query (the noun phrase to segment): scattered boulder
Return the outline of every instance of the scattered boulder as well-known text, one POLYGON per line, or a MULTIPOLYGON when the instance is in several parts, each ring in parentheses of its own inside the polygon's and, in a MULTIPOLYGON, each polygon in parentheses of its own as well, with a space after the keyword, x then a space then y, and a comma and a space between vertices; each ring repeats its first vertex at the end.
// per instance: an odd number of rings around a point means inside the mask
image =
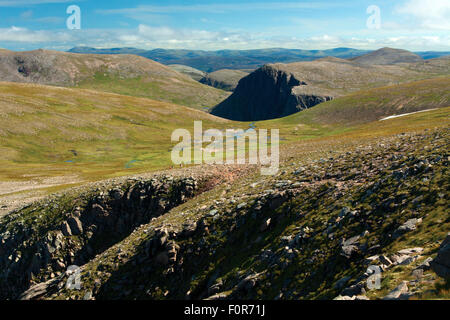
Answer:
POLYGON ((437 256, 430 264, 432 269, 440 276, 444 278, 449 279, 450 277, 450 233, 449 233, 446 238, 441 245, 437 256))
POLYGON ((70 217, 67 222, 69 225, 73 235, 81 235, 83 232, 83 227, 81 221, 76 217, 70 217))
POLYGON ((72 234, 71 228, 70 227, 68 223, 67 222, 63 222, 61 226, 61 232, 62 232, 64 236, 71 236, 72 234))
POLYGON ((416 248, 411 248, 405 249, 398 251, 399 254, 404 255, 411 255, 420 254, 424 249, 420 247, 414 247, 416 248))
POLYGON ((387 256, 383 255, 382 255, 380 256, 379 257, 379 261, 384 265, 389 266, 393 264, 393 263, 387 256))
POLYGON ((346 296, 339 295, 339 297, 338 295, 335 299, 334 297, 334 300, 344 301, 349 300, 355 300, 354 297, 346 296))
POLYGON ((194 235, 197 229, 197 224, 196 222, 192 222, 183 225, 183 229, 181 233, 182 236, 185 237, 190 237, 194 235))
POLYGON ((415 218, 407 221, 402 225, 398 228, 396 230, 393 235, 393 239, 396 239, 403 235, 403 234, 416 230, 418 225, 421 223, 422 223, 422 219, 420 217, 419 219, 415 218))
POLYGON ((348 282, 351 278, 350 276, 346 276, 336 282, 334 286, 335 289, 342 289, 348 282))
POLYGON ((242 280, 241 280, 237 286, 237 290, 240 291, 248 291, 256 286, 256 285, 260 280, 263 273, 258 273, 256 274, 251 274, 246 277, 242 280))
POLYGON ((341 249, 341 255, 349 259, 360 251, 357 245, 360 238, 360 236, 356 236, 344 241, 343 241, 341 249))
POLYGON ((415 268, 417 269, 413 270, 412 275, 413 276, 417 279, 419 280, 423 278, 424 272, 424 270, 423 269, 415 268))
POLYGON ((229 294, 230 293, 218 293, 205 299, 206 300, 211 301, 220 300, 224 300, 228 298, 229 294))
POLYGON ((432 260, 433 262, 433 258, 430 257, 428 258, 419 265, 416 269, 416 270, 421 269, 424 271, 430 270, 431 266, 430 264, 432 260))
POLYGON ((54 288, 58 285, 63 277, 64 276, 60 276, 60 277, 49 280, 45 282, 43 282, 31 287, 20 295, 18 299, 19 300, 37 300, 45 296, 46 295, 54 288))
POLYGON ((387 300, 397 300, 401 299, 402 295, 404 295, 408 293, 408 290, 407 281, 403 281, 402 283, 393 290, 386 296, 382 299, 387 300))
POLYGON ((93 292, 91 291, 87 291, 83 297, 83 300, 92 300, 93 298, 93 292))
POLYGON ((341 293, 342 296, 351 296, 362 295, 366 294, 365 286, 365 282, 362 282, 355 284, 343 290, 341 293))

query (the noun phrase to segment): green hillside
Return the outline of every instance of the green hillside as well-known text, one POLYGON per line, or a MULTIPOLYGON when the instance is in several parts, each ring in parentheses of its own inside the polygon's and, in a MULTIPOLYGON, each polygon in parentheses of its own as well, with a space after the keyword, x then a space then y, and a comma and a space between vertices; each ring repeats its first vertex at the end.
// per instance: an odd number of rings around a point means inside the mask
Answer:
MULTIPOLYGON (((384 127, 385 123, 378 121, 389 116, 406 114, 420 111, 450 106, 450 94, 448 90, 450 86, 450 78, 443 77, 366 90, 353 93, 321 104, 309 109, 281 119, 259 122, 258 127, 267 127, 280 128, 280 135, 289 141, 325 136, 345 132, 353 132, 358 126, 375 121, 375 126, 384 127)), ((403 123, 405 127, 413 127, 414 123, 399 118, 403 123)))
POLYGON ((157 62, 141 57, 133 55, 101 55, 89 54, 85 55, 45 50, 39 50, 24 52, 16 52, 5 50, 0 50, 0 81, 30 83, 68 87, 76 87, 141 97, 149 98, 182 105, 199 109, 210 108, 225 99, 230 94, 228 93, 199 83, 191 78, 157 62))
POLYGON ((78 176, 77 180, 89 180, 132 173, 138 170, 152 170, 170 167, 171 134, 174 129, 185 128, 192 130, 194 120, 202 120, 205 127, 223 128, 228 122, 201 111, 173 104, 146 99, 89 90, 61 88, 37 85, 9 83, 0 83, 0 163, 2 167, 0 171, 0 180, 27 180, 31 177, 70 175, 78 176))

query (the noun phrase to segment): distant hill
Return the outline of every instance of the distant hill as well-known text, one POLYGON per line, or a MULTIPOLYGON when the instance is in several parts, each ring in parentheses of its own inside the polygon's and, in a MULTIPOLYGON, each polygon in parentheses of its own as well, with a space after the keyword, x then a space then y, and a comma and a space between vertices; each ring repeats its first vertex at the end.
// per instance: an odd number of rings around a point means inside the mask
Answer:
POLYGON ((450 59, 442 58, 423 61, 416 63, 405 63, 389 65, 379 65, 363 64, 353 61, 329 57, 310 62, 300 62, 288 64, 272 64, 262 67, 241 80, 232 95, 212 109, 211 114, 233 120, 244 121, 255 121, 273 119, 286 116, 335 98, 348 95, 357 91, 444 76, 448 76, 450 72, 450 59))
POLYGON ((159 62, 166 65, 178 64, 185 65, 201 70, 208 73, 223 69, 255 69, 269 63, 286 63, 298 61, 310 61, 318 58, 330 56, 345 58, 350 58, 362 55, 370 51, 359 50, 350 48, 339 48, 327 50, 309 50, 276 48, 251 50, 225 50, 213 51, 191 50, 161 49, 148 50, 148 51, 132 48, 99 49, 87 47, 77 47, 68 51, 75 53, 110 54, 136 54, 159 62))
POLYGON ((450 51, 444 52, 440 52, 431 51, 427 52, 414 52, 418 55, 424 59, 432 59, 444 57, 450 57, 450 51))
POLYGON ((387 65, 401 63, 416 63, 424 61, 420 56, 411 52, 404 50, 389 48, 383 48, 378 50, 356 58, 352 59, 355 63, 370 65, 387 65))
POLYGON ((218 88, 223 90, 230 91, 234 91, 238 83, 241 79, 249 74, 249 72, 238 70, 222 69, 224 70, 219 70, 205 75, 200 81, 201 83, 218 88))
POLYGON ((170 68, 178 72, 186 75, 190 77, 196 81, 200 81, 201 79, 207 75, 207 73, 202 71, 188 66, 176 64, 172 65, 168 65, 170 68))
MULTIPOLYGON (((330 56, 345 59, 349 59, 364 55, 371 52, 371 50, 361 50, 349 48, 338 48, 326 50, 312 50, 290 49, 277 48, 249 50, 225 50, 213 51, 191 50, 162 49, 146 50, 131 48, 98 49, 89 47, 76 47, 68 51, 76 53, 115 54, 136 54, 159 62, 166 65, 177 64, 186 65, 209 73, 223 69, 255 69, 270 63, 289 63, 301 61, 309 61, 330 56)), ((450 52, 418 52, 417 54, 425 59, 437 58, 446 55, 450 55, 450 52)))
POLYGON ((226 92, 200 84, 189 77, 157 62, 135 55, 116 55, 78 54, 55 51, 39 50, 24 52, 16 52, 5 50, 0 50, 0 81, 31 83, 69 87, 77 87, 149 98, 197 108, 210 107, 218 103, 228 96, 226 92))
POLYGON ((88 47, 76 47, 71 49, 67 52, 75 53, 90 54, 131 54, 140 55, 148 51, 146 50, 128 47, 121 48, 117 48, 99 49, 88 47))

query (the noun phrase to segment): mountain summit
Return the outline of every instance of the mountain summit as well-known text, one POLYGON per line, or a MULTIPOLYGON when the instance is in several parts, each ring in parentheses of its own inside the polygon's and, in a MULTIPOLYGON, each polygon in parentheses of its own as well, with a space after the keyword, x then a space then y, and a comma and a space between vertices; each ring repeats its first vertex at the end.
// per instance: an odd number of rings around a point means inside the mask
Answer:
POLYGON ((387 65, 401 63, 415 63, 423 61, 423 60, 420 56, 416 54, 406 50, 389 48, 386 47, 353 59, 352 60, 357 63, 365 65, 387 65))

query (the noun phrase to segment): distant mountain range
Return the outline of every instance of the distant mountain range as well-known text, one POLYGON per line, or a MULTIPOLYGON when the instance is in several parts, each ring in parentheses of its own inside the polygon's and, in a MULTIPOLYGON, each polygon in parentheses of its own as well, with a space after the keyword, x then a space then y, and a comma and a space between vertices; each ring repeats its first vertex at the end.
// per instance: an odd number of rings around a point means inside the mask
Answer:
MULTIPOLYGON (((349 59, 364 55, 372 51, 361 50, 350 48, 338 48, 326 50, 312 50, 290 49, 277 48, 250 50, 225 50, 213 51, 191 50, 165 49, 144 50, 135 48, 122 48, 100 49, 89 47, 76 47, 68 51, 73 53, 96 54, 133 54, 145 57, 163 64, 168 65, 177 64, 189 66, 205 72, 212 72, 223 69, 255 69, 269 63, 289 63, 303 61, 310 61, 326 57, 334 57, 344 59, 349 59)), ((450 52, 416 52, 416 54, 425 59, 430 59, 450 55, 450 52)))
POLYGON ((211 113, 216 116, 232 120, 243 121, 257 121, 281 118, 335 98, 349 95, 353 92, 414 81, 439 77, 448 75, 450 71, 450 59, 440 58, 424 60, 419 56, 408 51, 390 48, 383 48, 354 59, 343 59, 331 57, 323 58, 312 61, 306 61, 287 64, 268 64, 258 69, 240 80, 232 95, 212 109, 211 113))

